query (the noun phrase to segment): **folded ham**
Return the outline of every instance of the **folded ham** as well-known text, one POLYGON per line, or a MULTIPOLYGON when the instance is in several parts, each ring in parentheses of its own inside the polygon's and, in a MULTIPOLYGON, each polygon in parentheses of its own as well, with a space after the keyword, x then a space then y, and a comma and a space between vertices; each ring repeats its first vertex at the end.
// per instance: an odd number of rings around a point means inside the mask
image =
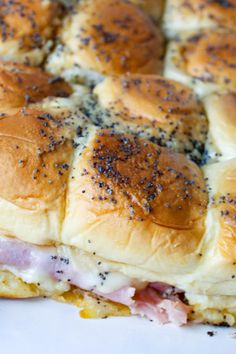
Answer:
POLYGON ((108 300, 126 305, 130 308, 132 314, 139 315, 162 324, 171 323, 182 325, 186 323, 191 307, 187 305, 180 299, 182 291, 162 282, 148 283, 140 282, 137 290, 134 284, 138 284, 137 279, 132 279, 118 272, 107 270, 107 264, 103 265, 101 260, 95 258, 87 265, 85 257, 91 258, 90 255, 85 256, 79 252, 72 256, 70 248, 65 246, 53 247, 37 246, 20 241, 4 237, 0 237, 0 269, 6 269, 21 277, 24 281, 35 283, 46 289, 47 282, 53 289, 53 284, 59 283, 61 287, 61 291, 66 291, 73 285, 85 290, 90 291, 108 300))

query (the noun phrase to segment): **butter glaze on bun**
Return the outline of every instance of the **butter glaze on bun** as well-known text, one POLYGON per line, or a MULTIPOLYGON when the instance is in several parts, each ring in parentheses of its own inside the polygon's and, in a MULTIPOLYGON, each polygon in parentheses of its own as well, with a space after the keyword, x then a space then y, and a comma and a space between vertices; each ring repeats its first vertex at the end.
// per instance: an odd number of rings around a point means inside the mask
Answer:
POLYGON ((58 15, 59 7, 56 1, 50 0, 0 0, 0 58, 6 60, 13 60, 19 62, 27 62, 33 65, 37 65, 41 63, 49 49, 49 40, 53 38, 55 30, 55 27, 58 23, 58 15))
POLYGON ((167 54, 165 68, 165 75, 170 78, 173 78, 192 87, 199 95, 204 96, 210 93, 222 90, 236 90, 236 33, 219 29, 206 32, 201 32, 190 35, 188 38, 183 40, 170 42, 167 54))
POLYGON ((193 91, 187 87, 175 81, 166 79, 162 77, 154 75, 142 75, 134 74, 123 76, 109 77, 95 87, 94 92, 101 107, 106 109, 109 114, 105 123, 108 125, 117 122, 124 127, 124 129, 130 130, 139 135, 144 136, 156 142, 160 145, 169 147, 178 152, 188 153, 194 160, 200 160, 207 133, 207 122, 202 105, 198 100, 193 91))
POLYGON ((68 97, 72 92, 72 88, 59 77, 55 78, 41 69, 11 62, 0 62, 0 114, 9 109, 26 106, 32 103, 36 103, 49 96, 62 97, 68 97))
POLYGON ((163 10, 164 5, 164 1, 162 0, 131 0, 129 1, 137 5, 143 9, 146 13, 156 21, 158 21, 159 20, 163 10))
POLYGON ((236 30, 236 0, 230 0, 224 1, 218 0, 166 0, 166 8, 164 16, 164 30, 167 36, 172 38, 178 35, 185 31, 198 31, 206 28, 223 27, 228 28, 234 31, 236 30))
POLYGON ((110 130, 101 130, 90 135, 86 148, 74 163, 73 178, 70 182, 67 198, 67 206, 63 228, 62 237, 63 242, 97 254, 112 261, 127 263, 133 265, 142 265, 142 268, 151 270, 160 269, 164 272, 168 272, 175 262, 176 271, 186 270, 197 257, 196 251, 204 233, 204 223, 207 200, 203 177, 199 168, 183 156, 144 140, 129 135, 115 133, 110 130))
POLYGON ((88 70, 97 71, 98 73, 107 75, 114 74, 120 74, 128 72, 137 73, 156 73, 160 72, 161 66, 161 59, 163 55, 163 40, 159 29, 155 26, 147 15, 139 8, 133 4, 123 0, 92 0, 79 3, 70 15, 65 18, 64 24, 60 32, 60 39, 61 43, 49 59, 48 68, 52 73, 58 74, 65 69, 73 68, 73 66, 88 70))

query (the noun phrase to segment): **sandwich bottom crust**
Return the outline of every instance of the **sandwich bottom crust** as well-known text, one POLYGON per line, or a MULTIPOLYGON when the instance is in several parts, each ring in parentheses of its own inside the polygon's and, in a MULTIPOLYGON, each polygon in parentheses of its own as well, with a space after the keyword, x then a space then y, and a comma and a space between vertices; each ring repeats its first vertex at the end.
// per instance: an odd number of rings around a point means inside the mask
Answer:
MULTIPOLYGON (((57 301, 72 304, 80 309, 80 316, 87 319, 106 318, 112 316, 130 316, 130 310, 127 306, 104 299, 90 292, 82 290, 73 286, 69 291, 60 294, 56 294, 49 297, 57 301)), ((207 307, 205 307, 201 304, 190 303, 192 310, 188 316, 188 321, 196 323, 209 324, 223 326, 236 326, 236 307, 218 309, 207 307)), ((9 271, 1 270, 0 273, 0 298, 27 298, 45 296, 45 293, 35 284, 30 284, 26 283, 9 271)))

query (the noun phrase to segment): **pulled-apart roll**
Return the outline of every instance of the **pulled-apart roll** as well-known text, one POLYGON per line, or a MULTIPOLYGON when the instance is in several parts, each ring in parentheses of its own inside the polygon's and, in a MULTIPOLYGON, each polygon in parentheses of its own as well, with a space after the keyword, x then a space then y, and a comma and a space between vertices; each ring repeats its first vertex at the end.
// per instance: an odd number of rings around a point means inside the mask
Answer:
POLYGON ((23 63, 29 63, 33 65, 39 65, 43 60, 48 52, 51 45, 53 37, 55 33, 55 28, 58 24, 58 14, 59 8, 58 3, 52 0, 1 0, 0 5, 0 58, 4 60, 12 60, 23 63))
POLYGON ((236 30, 236 0, 166 0, 166 7, 163 22, 164 31, 168 38, 172 38, 177 36, 186 31, 197 31, 208 28, 224 27, 234 31, 236 30))
POLYGON ((123 0, 92 0, 79 3, 65 19, 59 35, 60 42, 48 60, 47 69, 54 74, 60 74, 71 76, 77 80, 97 81, 101 75, 120 74, 128 72, 139 73, 159 73, 161 68, 161 61, 163 53, 163 42, 161 33, 148 17, 138 7, 133 4, 123 0))
POLYGON ((235 183, 236 169, 235 160, 208 166, 203 172, 183 155, 134 136, 109 129, 99 129, 87 123, 82 115, 53 114, 42 110, 32 108, 9 113, 0 119, 0 160, 1 168, 0 223, 1 227, 0 246, 0 295, 7 297, 49 296, 59 300, 73 303, 83 308, 82 317, 103 317, 109 315, 122 315, 137 314, 162 323, 175 323, 181 325, 192 319, 203 322, 235 324, 236 317, 235 286, 235 259, 233 247, 235 183), (208 202, 208 190, 211 196, 208 202))
POLYGON ((198 95, 204 96, 213 92, 216 92, 224 90, 230 90, 235 91, 236 87, 236 33, 226 30, 218 29, 216 30, 212 30, 194 33, 184 38, 169 43, 165 64, 165 76, 183 83, 193 88, 198 95))

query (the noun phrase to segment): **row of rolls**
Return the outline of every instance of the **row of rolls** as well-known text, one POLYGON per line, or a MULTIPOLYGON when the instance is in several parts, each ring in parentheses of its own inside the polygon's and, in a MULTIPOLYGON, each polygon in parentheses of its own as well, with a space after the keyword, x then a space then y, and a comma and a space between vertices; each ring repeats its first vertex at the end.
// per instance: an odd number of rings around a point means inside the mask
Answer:
POLYGON ((157 271, 163 281, 186 287, 189 303, 198 306, 203 321, 234 324, 236 320, 235 289, 236 229, 236 0, 230 0, 89 0, 56 2, 52 0, 0 0, 0 229, 4 234, 32 242, 30 230, 34 229, 33 242, 40 245, 62 242, 89 252, 96 250, 100 257, 142 268, 146 275, 157 271), (191 297, 191 292, 214 297, 214 306, 204 300, 191 297), (216 299, 218 295, 230 297, 227 312, 216 299), (184 276, 190 273, 196 274, 194 278, 184 276), (217 313, 209 311, 211 307, 217 308, 217 313), (119 223, 119 229, 114 228, 115 223, 119 223))

